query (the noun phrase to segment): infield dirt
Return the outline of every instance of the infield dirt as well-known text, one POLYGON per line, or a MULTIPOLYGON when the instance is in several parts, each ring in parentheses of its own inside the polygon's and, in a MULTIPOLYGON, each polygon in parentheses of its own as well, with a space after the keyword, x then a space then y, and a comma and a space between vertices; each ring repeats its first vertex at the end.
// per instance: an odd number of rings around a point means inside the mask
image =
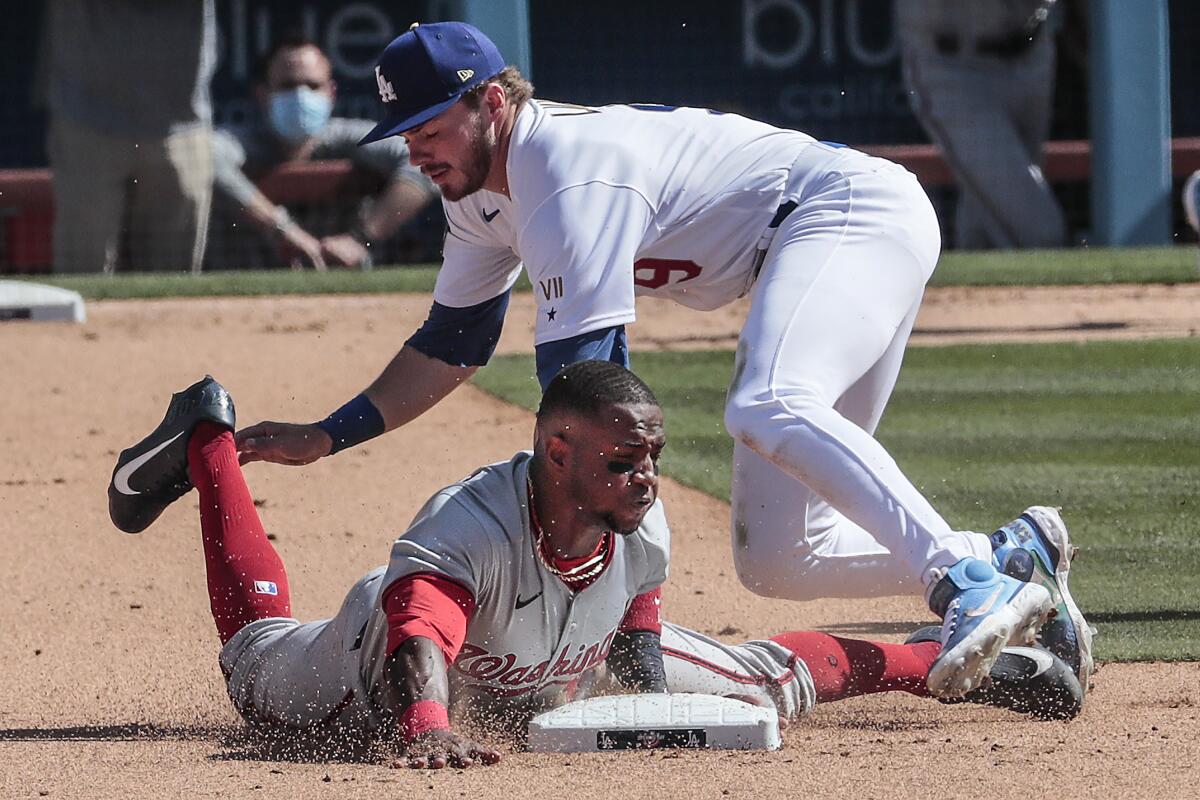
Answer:
MULTIPOLYGON (((92 302, 86 325, 6 323, 0 412, 4 465, 0 470, 0 586, 0 798, 351 797, 735 797, 744 796, 959 797, 1167 797, 1193 795, 1200 758, 1200 664, 1104 664, 1082 717, 1070 723, 1040 723, 982 707, 947 706, 905 695, 873 696, 825 706, 787 732, 785 749, 776 753, 647 752, 590 756, 510 755, 496 767, 437 773, 392 770, 378 763, 304 763, 267 753, 247 739, 225 696, 216 661, 217 641, 207 601, 193 494, 176 503, 145 535, 119 534, 107 520, 105 488, 116 454, 158 422, 169 394, 210 371, 232 391, 242 425, 263 419, 308 420, 322 416, 369 382, 427 311, 425 295, 92 302)), ((295 613, 304 620, 330 615, 356 577, 386 559, 389 546, 421 502, 438 487, 530 444, 532 416, 467 386, 405 430, 301 470, 256 464, 246 471, 267 527, 289 568, 295 613)), ((666 617, 731 641, 802 627, 861 637, 895 639, 930 618, 915 599, 791 603, 759 599, 739 586, 730 564, 725 505, 667 480, 663 493, 674 531, 672 572, 664 602, 666 617)), ((1194 335, 1200 327, 1200 288, 1183 286, 931 291, 913 343, 1120 336, 1194 335)), ((731 347, 744 307, 707 315, 642 301, 634 347, 731 347)), ((518 297, 500 348, 511 353, 530 349, 529 296, 518 297)))

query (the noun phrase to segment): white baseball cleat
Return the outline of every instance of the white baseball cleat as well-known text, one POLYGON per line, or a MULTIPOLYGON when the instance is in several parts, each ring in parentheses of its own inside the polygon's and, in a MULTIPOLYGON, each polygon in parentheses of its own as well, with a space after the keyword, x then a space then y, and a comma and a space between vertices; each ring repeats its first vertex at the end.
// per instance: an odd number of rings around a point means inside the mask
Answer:
POLYGON ((1041 630, 1039 640, 1042 645, 1071 666, 1084 690, 1088 690, 1094 667, 1092 651, 1093 631, 1069 591, 1068 578, 1076 548, 1072 545, 1065 525, 1058 510, 1047 506, 1033 506, 991 535, 995 566, 1004 573, 1019 580, 1039 584, 1049 591, 1057 613, 1041 630))
POLYGON ((943 617, 941 652, 931 667, 926 683, 931 694, 938 697, 960 697, 983 685, 1004 646, 1033 644, 1038 630, 1053 612, 1054 606, 1049 592, 1040 585, 1023 582, 997 571, 989 562, 973 558, 964 558, 954 565, 930 592, 929 608, 943 617))

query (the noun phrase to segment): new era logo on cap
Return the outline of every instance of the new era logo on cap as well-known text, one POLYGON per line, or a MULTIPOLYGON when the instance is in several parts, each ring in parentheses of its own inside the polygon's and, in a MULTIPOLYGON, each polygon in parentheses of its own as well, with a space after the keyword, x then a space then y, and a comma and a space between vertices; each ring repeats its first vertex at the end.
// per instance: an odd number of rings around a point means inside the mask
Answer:
POLYGON ((402 133, 425 123, 447 109, 465 94, 502 71, 506 64, 494 44, 475 27, 462 22, 444 22, 414 26, 391 42, 380 57, 376 71, 377 82, 381 98, 385 104, 385 117, 359 144, 365 144, 402 133))

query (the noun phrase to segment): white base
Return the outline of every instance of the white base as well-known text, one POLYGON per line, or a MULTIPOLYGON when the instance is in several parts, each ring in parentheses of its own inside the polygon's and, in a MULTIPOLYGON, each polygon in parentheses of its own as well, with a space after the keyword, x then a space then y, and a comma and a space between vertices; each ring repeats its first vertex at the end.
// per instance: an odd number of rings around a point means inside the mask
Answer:
POLYGON ((529 724, 528 749, 535 752, 580 752, 664 748, 755 749, 776 750, 782 745, 776 709, 759 707, 737 700, 710 695, 680 693, 607 696, 573 702, 536 716, 529 724))
POLYGON ((0 280, 0 320, 71 321, 82 323, 86 320, 84 302, 79 292, 52 286, 22 281, 0 280))

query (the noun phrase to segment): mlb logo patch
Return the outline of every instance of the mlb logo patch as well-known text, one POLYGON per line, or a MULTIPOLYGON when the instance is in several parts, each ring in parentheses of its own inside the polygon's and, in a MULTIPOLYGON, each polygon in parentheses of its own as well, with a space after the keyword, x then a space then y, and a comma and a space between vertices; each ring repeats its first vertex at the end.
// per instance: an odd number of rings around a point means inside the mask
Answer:
POLYGON ((260 581, 256 580, 254 583, 254 591, 259 594, 272 595, 278 596, 277 583, 270 581, 260 581))

